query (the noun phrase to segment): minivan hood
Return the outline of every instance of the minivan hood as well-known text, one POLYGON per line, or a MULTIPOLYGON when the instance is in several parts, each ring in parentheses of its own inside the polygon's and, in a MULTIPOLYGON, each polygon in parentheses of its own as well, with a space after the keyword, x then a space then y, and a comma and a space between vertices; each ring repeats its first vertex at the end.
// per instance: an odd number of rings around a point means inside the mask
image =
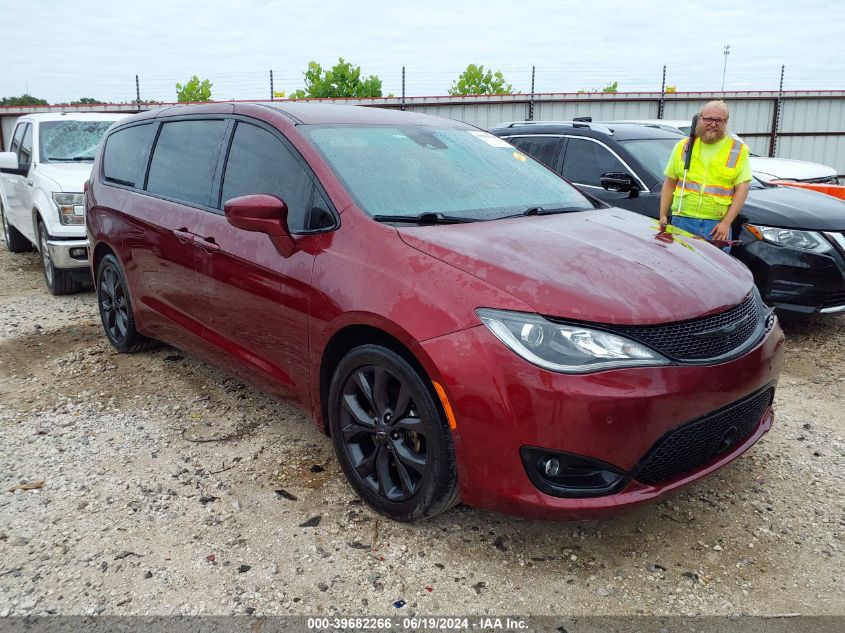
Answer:
MULTIPOLYGON (((791 159, 775 158, 752 156, 750 160, 750 165, 753 172, 772 176, 776 179, 803 180, 831 177, 835 177, 837 173, 835 169, 822 164, 791 159)), ((770 178, 763 177, 767 182, 770 178)))
POLYGON ((774 227, 810 230, 845 231, 845 202, 832 196, 815 191, 783 186, 750 189, 748 198, 741 213, 751 222, 774 227))
POLYGON ((400 236, 408 245, 492 284, 516 297, 543 315, 577 320, 621 325, 663 323, 688 319, 723 310, 742 301, 752 289, 753 279, 746 266, 701 240, 689 237, 675 238, 670 244, 657 240, 657 222, 617 208, 547 216, 535 216, 465 224, 399 228, 400 236))
POLYGON ((91 174, 92 162, 78 162, 76 163, 39 163, 36 168, 39 174, 51 179, 57 182, 63 192, 74 193, 82 193, 83 189, 84 183, 91 174))

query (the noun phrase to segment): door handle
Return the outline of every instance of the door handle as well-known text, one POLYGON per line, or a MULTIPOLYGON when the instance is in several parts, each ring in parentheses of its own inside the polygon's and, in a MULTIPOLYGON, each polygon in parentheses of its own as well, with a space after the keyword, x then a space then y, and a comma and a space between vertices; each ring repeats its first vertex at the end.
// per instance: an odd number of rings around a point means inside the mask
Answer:
POLYGON ((187 230, 187 228, 181 228, 172 230, 173 235, 178 239, 180 243, 185 244, 194 242, 196 237, 195 235, 187 230))
POLYGON ((213 237, 206 238, 199 236, 195 236, 194 245, 210 253, 220 251, 220 246, 215 241, 213 237))

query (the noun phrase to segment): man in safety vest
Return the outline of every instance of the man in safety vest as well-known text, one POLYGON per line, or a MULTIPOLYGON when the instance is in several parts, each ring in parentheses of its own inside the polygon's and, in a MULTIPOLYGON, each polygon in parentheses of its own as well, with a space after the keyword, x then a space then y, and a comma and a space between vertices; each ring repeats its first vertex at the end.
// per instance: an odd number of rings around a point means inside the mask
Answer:
MULTIPOLYGON (((690 139, 683 139, 676 144, 664 172, 666 179, 663 184, 660 201, 660 223, 667 224, 671 205, 673 226, 716 242, 723 242, 732 240, 732 224, 740 212, 746 200, 752 178, 749 157, 749 150, 746 145, 726 134, 729 112, 726 104, 720 100, 708 102, 701 111, 693 142, 691 162, 684 182, 685 152, 690 139)), ((723 249, 729 253, 730 245, 723 249)))

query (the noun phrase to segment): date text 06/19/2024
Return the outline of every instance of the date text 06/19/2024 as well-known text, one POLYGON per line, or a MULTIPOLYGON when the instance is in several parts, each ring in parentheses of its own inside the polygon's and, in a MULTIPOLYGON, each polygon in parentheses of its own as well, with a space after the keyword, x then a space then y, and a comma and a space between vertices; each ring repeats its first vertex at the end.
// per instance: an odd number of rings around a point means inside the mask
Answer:
POLYGON ((413 617, 393 618, 389 617, 344 617, 322 618, 307 618, 307 629, 315 631, 360 630, 384 631, 389 630, 476 630, 480 631, 489 630, 526 630, 529 626, 528 622, 520 618, 504 617, 432 617, 421 616, 413 617))

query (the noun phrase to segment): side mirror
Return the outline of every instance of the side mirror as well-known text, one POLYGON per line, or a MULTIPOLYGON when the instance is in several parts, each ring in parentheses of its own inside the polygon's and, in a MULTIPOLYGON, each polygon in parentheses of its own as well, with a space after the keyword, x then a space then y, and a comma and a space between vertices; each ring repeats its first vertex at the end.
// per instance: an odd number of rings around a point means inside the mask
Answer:
POLYGON ((294 242, 287 225, 287 215, 288 211, 286 203, 278 197, 265 194, 256 194, 238 197, 226 201, 224 205, 224 212, 228 221, 232 226, 246 231, 263 233, 269 236, 272 242, 280 254, 285 257, 292 255, 295 249, 294 242))
POLYGON ((25 168, 20 168, 17 155, 13 152, 0 152, 0 172, 19 175, 26 175, 29 170, 29 165, 26 165, 25 168))
POLYGON ((615 173, 603 173, 600 178, 600 183, 605 190, 616 192, 630 192, 632 197, 637 197, 640 187, 632 176, 626 173, 615 173))

